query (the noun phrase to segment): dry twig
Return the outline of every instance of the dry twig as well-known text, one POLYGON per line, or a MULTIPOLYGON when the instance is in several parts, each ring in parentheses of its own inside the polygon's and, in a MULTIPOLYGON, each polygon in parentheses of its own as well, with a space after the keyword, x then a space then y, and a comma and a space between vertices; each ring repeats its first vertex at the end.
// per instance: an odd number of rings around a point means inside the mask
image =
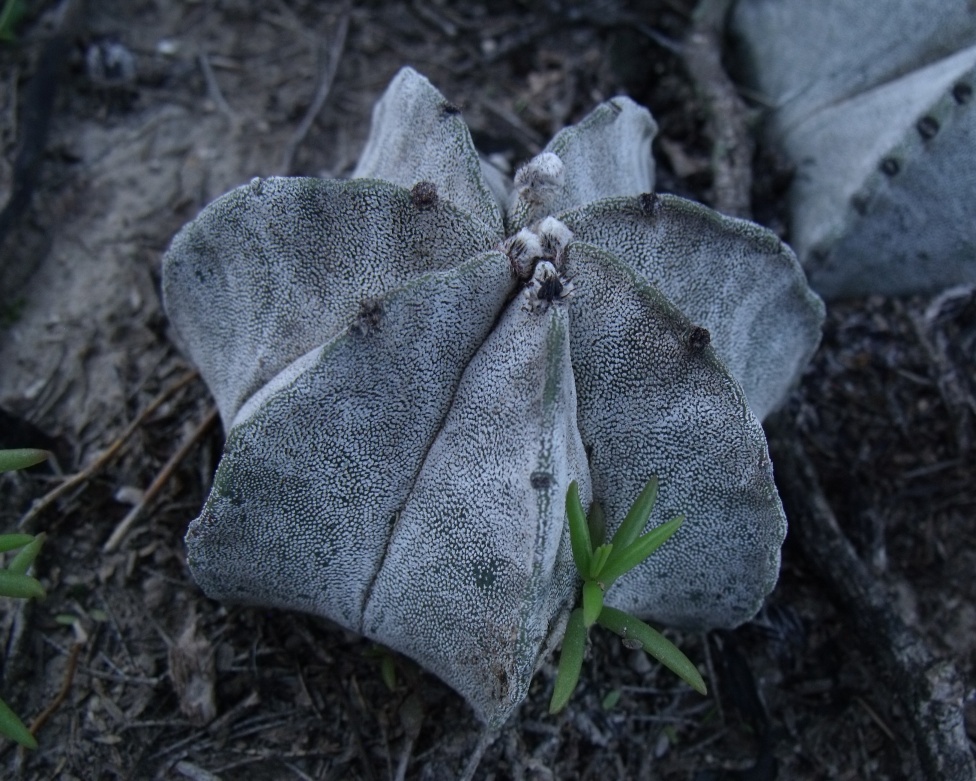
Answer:
POLYGON ((116 550, 133 525, 152 502, 171 477, 173 473, 199 441, 203 438, 218 419, 217 409, 213 407, 175 453, 171 456, 142 496, 140 500, 117 525, 113 532, 102 548, 102 553, 110 553, 116 550))
POLYGON ((296 151, 307 135, 330 93, 345 45, 351 9, 348 0, 343 5, 334 36, 327 48, 328 54, 314 98, 298 127, 287 144, 282 157, 281 174, 286 176, 291 174, 296 151))
POLYGON ((410 694, 400 708, 400 717, 404 732, 404 740, 396 770, 395 781, 405 781, 410 760, 423 726, 424 714, 423 700, 416 694, 410 694))
MULTIPOLYGON (((61 5, 55 30, 49 34, 36 62, 33 75, 23 100, 16 136, 19 142, 19 149, 14 161, 8 199, 0 208, 0 247, 19 222, 30 202, 44 158, 44 152, 52 117, 56 110, 56 97, 60 81, 71 61, 73 41, 84 26, 84 3, 79 0, 71 0, 61 5)), ((11 104, 16 107, 16 100, 12 95, 11 104)))
POLYGON ((952 781, 970 781, 976 777, 976 766, 967 737, 963 716, 963 686, 952 662, 937 659, 922 638, 912 631, 896 613, 887 589, 869 570, 844 534, 820 486, 816 472, 795 431, 794 421, 782 412, 767 422, 770 448, 776 470, 776 478, 787 514, 805 555, 815 566, 853 623, 856 634, 874 653, 888 679, 893 681, 914 733, 915 746, 922 777, 952 781))
POLYGON ((712 207, 721 212, 733 216, 747 218, 751 216, 752 164, 754 144, 748 121, 748 110, 738 94, 734 85, 724 70, 721 61, 723 29, 731 0, 701 0, 694 13, 692 30, 679 49, 685 64, 706 105, 707 115, 706 131, 713 142, 712 159, 713 178, 712 191, 712 207))
POLYGON ((197 58, 207 86, 208 97, 227 119, 235 130, 240 126, 240 119, 227 102, 220 88, 207 54, 201 52, 197 58))
POLYGON ((68 656, 67 665, 62 685, 58 693, 52 701, 33 721, 30 726, 30 732, 36 736, 37 733, 64 702, 71 690, 77 668, 78 657, 83 646, 82 642, 76 642, 71 648, 68 656))
POLYGON ((479 736, 478 742, 463 769, 458 781, 472 781, 484 755, 487 750, 499 736, 499 732, 486 727, 481 732, 479 736))
POLYGON ((971 357, 976 340, 976 285, 963 285, 948 289, 935 297, 922 312, 912 316, 912 323, 919 343, 927 354, 940 395, 955 424, 954 429, 957 451, 962 457, 970 451, 972 444, 973 424, 976 419, 976 376, 972 371, 971 357))
POLYGON ((105 468, 116 456, 129 438, 161 405, 178 391, 198 377, 198 371, 192 370, 183 375, 172 385, 162 390, 107 448, 84 469, 69 478, 35 502, 18 523, 18 528, 32 534, 33 528, 39 516, 56 501, 77 487, 81 486, 105 468))

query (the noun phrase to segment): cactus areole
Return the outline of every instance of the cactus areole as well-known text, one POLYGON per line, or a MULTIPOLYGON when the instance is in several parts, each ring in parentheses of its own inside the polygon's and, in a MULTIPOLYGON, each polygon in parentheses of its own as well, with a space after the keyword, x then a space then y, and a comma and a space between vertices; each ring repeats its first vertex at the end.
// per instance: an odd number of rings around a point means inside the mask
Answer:
POLYGON ((790 250, 768 231, 676 197, 653 194, 652 120, 648 112, 622 96, 601 105, 577 125, 563 130, 507 184, 481 162, 459 112, 423 76, 404 68, 375 108, 371 135, 353 179, 258 178, 218 199, 176 236, 163 262, 165 306, 184 348, 199 367, 218 404, 228 436, 211 494, 187 534, 188 563, 196 580, 212 598, 316 613, 410 656, 462 694, 486 724, 501 725, 523 699, 540 658, 560 639, 564 617, 579 589, 564 516, 567 485, 576 478, 584 505, 600 500, 611 533, 651 475, 661 480, 652 526, 683 512, 688 520, 667 546, 615 583, 605 602, 645 618, 684 628, 732 627, 752 617, 775 584, 786 526, 759 420, 779 403, 818 343, 823 311, 790 250))

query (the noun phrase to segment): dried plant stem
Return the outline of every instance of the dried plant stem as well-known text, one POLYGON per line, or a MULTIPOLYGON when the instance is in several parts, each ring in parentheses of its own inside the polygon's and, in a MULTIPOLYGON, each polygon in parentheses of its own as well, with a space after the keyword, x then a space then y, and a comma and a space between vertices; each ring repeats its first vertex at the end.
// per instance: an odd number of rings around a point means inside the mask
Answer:
POLYGON ((34 719, 29 728, 31 733, 36 737, 37 733, 64 702, 70 692, 77 668, 78 657, 83 646, 82 642, 76 642, 69 651, 67 664, 62 685, 58 693, 49 705, 34 719))
POLYGON ((167 461, 145 492, 140 500, 117 525, 112 534, 102 547, 102 553, 109 553, 116 550, 133 525, 152 502, 180 464, 217 421, 218 415, 216 408, 212 408, 206 416, 186 439, 180 447, 167 461))
POLYGON ((195 369, 186 373, 172 385, 162 390, 107 448, 84 469, 69 478, 35 502, 20 520, 17 528, 32 533, 34 525, 41 514, 56 501, 74 489, 82 485, 103 469, 114 459, 128 439, 162 404, 177 392, 199 376, 195 369))
POLYGON ((298 148, 304 140, 327 99, 334 81, 345 45, 351 9, 349 2, 345 2, 341 11, 334 36, 328 47, 328 55, 325 59, 325 66, 320 76, 316 93, 298 127, 287 144, 282 156, 281 175, 291 175, 294 158, 298 148))
POLYGON ((685 64, 705 103, 707 114, 706 130, 713 142, 712 167, 713 172, 712 207, 727 215, 745 218, 751 217, 752 161, 754 153, 754 143, 749 123, 749 112, 722 65, 722 35, 731 0, 701 0, 694 13, 692 31, 680 47, 685 64))
POLYGON ((499 734, 497 731, 486 728, 481 732, 478 742, 473 751, 469 756, 460 776, 458 781, 472 781, 484 755, 487 750, 497 738, 499 734))
POLYGON ((967 737, 963 715, 963 687, 953 663, 937 658, 925 642, 896 614, 889 594, 883 583, 873 576, 844 534, 820 486, 814 467, 796 433, 793 422, 782 412, 766 423, 777 481, 793 532, 798 537, 805 556, 813 563, 852 622, 852 636, 859 638, 876 656, 888 680, 893 681, 912 728, 922 777, 956 781, 969 781, 976 777, 976 766, 967 737))
POLYGON ((240 119, 233 110, 225 98, 220 88, 208 57, 206 53, 199 53, 197 59, 206 82, 208 95, 215 105, 225 116, 234 128, 240 127, 240 119))

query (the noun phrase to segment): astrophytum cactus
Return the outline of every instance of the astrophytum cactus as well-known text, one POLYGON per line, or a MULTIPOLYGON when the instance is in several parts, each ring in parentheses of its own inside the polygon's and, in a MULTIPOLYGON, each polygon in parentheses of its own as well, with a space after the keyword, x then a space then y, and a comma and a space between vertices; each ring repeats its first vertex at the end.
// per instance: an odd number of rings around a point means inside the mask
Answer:
POLYGON ((541 655, 558 640, 577 587, 565 516, 567 486, 577 479, 584 504, 599 498, 612 532, 652 474, 662 486, 651 524, 685 513, 685 525, 657 554, 613 585, 606 603, 664 623, 688 628, 731 627, 751 618, 776 581, 785 526, 759 419, 780 401, 818 343, 822 309, 790 251, 765 230, 675 197, 654 195, 650 142, 656 128, 647 110, 616 97, 564 132, 517 174, 511 194, 489 187, 460 112, 420 75, 405 68, 375 108, 373 131, 353 180, 257 179, 217 200, 178 234, 164 260, 163 285, 169 318, 217 400, 228 436, 210 497, 186 536, 193 577, 214 598, 313 612, 410 656, 458 690, 487 724, 500 725, 523 698, 541 655))
POLYGON ((971 0, 821 0, 737 0, 730 22, 741 79, 768 110, 765 140, 786 155, 796 170, 790 193, 791 241, 815 289, 829 298, 870 293, 901 294, 933 291, 956 284, 976 282, 976 221, 971 208, 976 199, 976 7, 971 0))

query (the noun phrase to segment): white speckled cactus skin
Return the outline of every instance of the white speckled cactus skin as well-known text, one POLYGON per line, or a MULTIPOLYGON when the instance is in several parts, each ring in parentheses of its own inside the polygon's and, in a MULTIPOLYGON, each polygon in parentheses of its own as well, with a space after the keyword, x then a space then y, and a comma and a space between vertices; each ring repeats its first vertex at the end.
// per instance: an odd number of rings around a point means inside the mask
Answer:
POLYGON ((737 47, 740 78, 769 110, 765 138, 797 168, 790 191, 791 241, 817 291, 830 298, 877 293, 898 295, 934 291, 957 284, 976 282, 976 222, 972 209, 976 193, 976 6, 970 0, 819 0, 737 0, 729 23, 737 47))
POLYGON ((768 232, 678 198, 652 195, 651 115, 625 98, 615 98, 560 135, 505 188, 487 184, 463 119, 425 78, 405 68, 376 107, 372 133, 355 178, 347 182, 295 179, 257 180, 218 199, 176 236, 164 262, 163 294, 172 323, 217 400, 229 436, 211 495, 186 537, 193 575, 210 597, 316 613, 411 656, 461 693, 487 725, 501 725, 525 696, 541 653, 559 639, 560 621, 578 589, 565 520, 566 487, 578 479, 584 504, 600 499, 612 532, 650 475, 660 475, 661 490, 652 525, 684 512, 688 520, 671 542, 608 591, 607 603, 653 620, 690 628, 732 627, 752 617, 776 582, 785 525, 759 420, 779 402, 817 345, 823 310, 790 251, 768 232))

